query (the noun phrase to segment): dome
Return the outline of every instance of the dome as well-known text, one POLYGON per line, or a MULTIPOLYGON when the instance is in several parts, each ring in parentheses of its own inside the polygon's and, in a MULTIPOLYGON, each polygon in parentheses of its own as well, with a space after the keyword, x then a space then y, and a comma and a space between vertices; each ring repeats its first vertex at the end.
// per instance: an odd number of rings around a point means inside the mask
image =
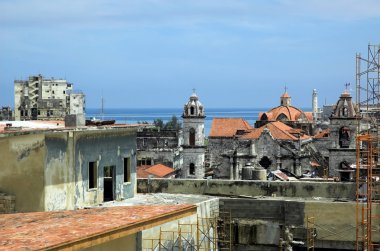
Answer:
POLYGON ((303 112, 303 111, 293 106, 284 106, 283 105, 273 108, 267 112, 260 114, 259 118, 260 120, 275 121, 312 121, 312 114, 310 113, 303 112))
POLYGON ((184 109, 182 117, 205 117, 204 113, 204 109, 202 104, 199 100, 197 95, 195 92, 195 90, 193 90, 193 92, 189 99, 189 101, 184 105, 184 109))

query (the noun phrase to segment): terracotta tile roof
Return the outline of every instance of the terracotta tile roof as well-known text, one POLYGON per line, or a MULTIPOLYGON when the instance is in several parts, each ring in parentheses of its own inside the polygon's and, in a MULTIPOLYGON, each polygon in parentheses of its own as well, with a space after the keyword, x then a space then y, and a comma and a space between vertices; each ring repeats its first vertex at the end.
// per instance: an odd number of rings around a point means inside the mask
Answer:
MULTIPOLYGON (((300 139, 293 134, 296 134, 304 132, 303 131, 299 129, 294 129, 291 127, 279 121, 275 121, 277 122, 271 122, 259 128, 250 130, 247 134, 242 135, 240 138, 243 139, 258 139, 261 135, 263 133, 264 129, 268 129, 274 139, 285 140, 298 140, 300 139)), ((302 140, 310 138, 308 135, 305 134, 300 137, 302 140)))
POLYGON ((212 124, 210 132, 209 137, 233 137, 239 129, 240 130, 249 130, 253 128, 247 121, 242 118, 214 118, 212 122, 212 124))
POLYGON ((164 178, 168 176, 169 175, 174 174, 176 170, 170 167, 160 164, 157 164, 152 166, 150 165, 142 165, 137 167, 137 177, 140 178, 148 178, 149 175, 153 175, 154 178, 164 178))
POLYGON ((45 212, 5 214, 0 217, 0 250, 46 250, 52 248, 60 249, 65 248, 78 248, 78 244, 90 246, 94 242, 102 243, 116 238, 125 236, 180 218, 196 213, 196 206, 183 204, 177 205, 154 205, 99 208, 68 211, 45 212))
POLYGON ((137 178, 149 178, 147 177, 151 174, 147 172, 146 173, 146 169, 147 169, 151 167, 151 165, 140 165, 142 166, 137 166, 137 178))

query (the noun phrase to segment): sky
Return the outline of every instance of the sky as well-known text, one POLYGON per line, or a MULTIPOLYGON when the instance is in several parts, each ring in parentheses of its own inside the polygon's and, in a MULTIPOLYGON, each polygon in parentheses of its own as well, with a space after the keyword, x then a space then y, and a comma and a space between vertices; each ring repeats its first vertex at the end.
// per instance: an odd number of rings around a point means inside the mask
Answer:
POLYGON ((168 0, 78 0, 74 1, 56 0, 0 0, 0 105, 14 105, 13 80, 26 80, 29 75, 41 74, 46 78, 63 78, 74 84, 74 88, 86 93, 86 107, 91 108, 100 107, 103 95, 105 108, 119 108, 184 107, 194 87, 203 106, 215 108, 236 107, 256 108, 277 106, 285 85, 292 99, 292 104, 301 107, 311 107, 312 89, 318 90, 319 105, 335 103, 344 89, 346 83, 351 83, 350 90, 355 96, 355 53, 366 55, 368 44, 380 44, 380 1, 376 0, 168 0))

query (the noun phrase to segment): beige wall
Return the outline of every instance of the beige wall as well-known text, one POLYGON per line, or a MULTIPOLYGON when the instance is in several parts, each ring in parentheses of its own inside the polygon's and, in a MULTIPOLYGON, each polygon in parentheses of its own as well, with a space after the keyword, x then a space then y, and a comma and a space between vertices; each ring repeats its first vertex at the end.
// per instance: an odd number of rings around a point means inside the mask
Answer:
POLYGON ((136 234, 132 234, 122 238, 117 239, 101 244, 89 248, 81 249, 84 251, 103 251, 107 250, 118 251, 132 251, 137 250, 136 247, 136 234))
POLYGON ((0 175, 0 191, 12 195, 16 196, 16 204, 15 208, 17 212, 44 211, 44 172, 43 161, 46 157, 45 152, 44 134, 36 134, 34 135, 21 135, 17 136, 0 138, 0 154, 1 158, 0 175))

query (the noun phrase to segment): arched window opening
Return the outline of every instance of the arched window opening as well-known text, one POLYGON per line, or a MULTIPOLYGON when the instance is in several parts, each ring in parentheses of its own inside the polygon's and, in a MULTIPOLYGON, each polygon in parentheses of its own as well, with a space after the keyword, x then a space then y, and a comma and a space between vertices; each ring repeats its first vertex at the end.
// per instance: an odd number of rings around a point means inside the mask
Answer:
POLYGON ((194 115, 195 111, 194 107, 192 105, 190 108, 190 114, 193 115, 194 115))
POLYGON ((350 129, 347 127, 342 127, 339 131, 339 146, 342 148, 349 148, 350 142, 350 129))
POLYGON ((194 163, 190 163, 189 170, 189 174, 191 175, 195 175, 195 167, 194 163))
POLYGON ((261 117, 262 122, 263 121, 267 121, 268 120, 268 116, 264 113, 261 117))
POLYGON ((289 120, 287 116, 283 113, 281 113, 277 118, 277 120, 281 121, 285 121, 289 120))
POLYGON ((190 146, 194 146, 195 144, 195 129, 193 128, 191 128, 189 132, 189 144, 190 146))
POLYGON ((263 156, 265 157, 262 157, 260 161, 259 160, 259 164, 264 168, 267 169, 272 163, 272 162, 267 156, 263 156))
POLYGON ((348 111, 347 107, 344 107, 342 110, 342 116, 347 117, 348 117, 348 111))

